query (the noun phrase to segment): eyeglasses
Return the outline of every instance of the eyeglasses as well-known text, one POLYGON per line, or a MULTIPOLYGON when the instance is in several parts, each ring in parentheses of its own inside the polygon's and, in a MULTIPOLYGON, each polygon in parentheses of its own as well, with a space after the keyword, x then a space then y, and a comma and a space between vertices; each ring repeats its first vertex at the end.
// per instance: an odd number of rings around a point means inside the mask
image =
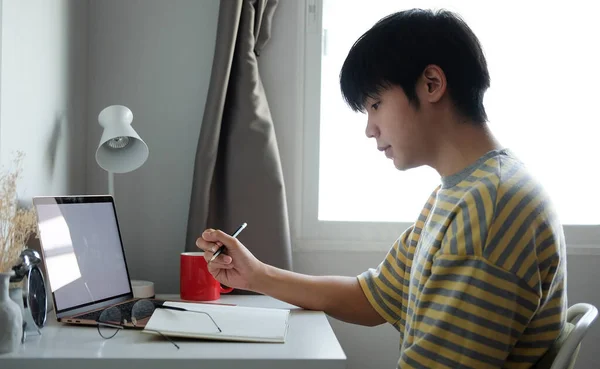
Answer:
MULTIPOLYGON (((134 327, 140 328, 144 326, 156 309, 164 309, 197 313, 207 315, 220 333, 222 330, 214 320, 211 315, 205 312, 170 306, 166 306, 162 304, 156 304, 150 300, 142 299, 136 302, 132 307, 129 316, 126 316, 128 311, 123 312, 122 310, 115 306, 104 309, 96 321, 98 331, 101 336, 106 339, 111 339, 121 330, 130 323, 134 327)), ((177 349, 181 348, 172 340, 159 331, 152 331, 159 334, 173 344, 177 349)))

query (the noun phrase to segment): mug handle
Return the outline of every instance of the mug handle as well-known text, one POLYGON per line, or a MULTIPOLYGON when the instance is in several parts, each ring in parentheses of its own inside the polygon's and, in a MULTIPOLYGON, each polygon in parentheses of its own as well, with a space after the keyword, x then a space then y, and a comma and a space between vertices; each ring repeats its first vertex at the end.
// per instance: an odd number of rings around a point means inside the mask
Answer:
POLYGON ((232 292, 234 289, 235 288, 227 287, 228 288, 223 287, 220 283, 219 285, 220 289, 220 293, 224 293, 223 294, 232 292))

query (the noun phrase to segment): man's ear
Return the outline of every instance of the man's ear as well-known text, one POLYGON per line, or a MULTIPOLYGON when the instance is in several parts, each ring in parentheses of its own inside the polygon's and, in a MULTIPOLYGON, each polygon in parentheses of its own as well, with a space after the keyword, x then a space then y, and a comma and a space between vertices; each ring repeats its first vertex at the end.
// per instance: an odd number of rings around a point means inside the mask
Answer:
POLYGON ((421 79, 422 81, 421 86, 423 87, 422 94, 421 98, 432 103, 438 102, 444 95, 447 87, 447 83, 445 74, 439 66, 435 65, 428 65, 424 70, 421 79))

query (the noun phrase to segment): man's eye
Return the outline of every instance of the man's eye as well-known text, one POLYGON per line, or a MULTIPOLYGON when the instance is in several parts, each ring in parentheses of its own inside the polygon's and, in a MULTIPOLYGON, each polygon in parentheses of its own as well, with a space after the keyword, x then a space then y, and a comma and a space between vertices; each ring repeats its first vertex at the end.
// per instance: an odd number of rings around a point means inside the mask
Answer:
POLYGON ((380 102, 378 102, 371 105, 371 106, 373 110, 377 110, 379 106, 380 102))

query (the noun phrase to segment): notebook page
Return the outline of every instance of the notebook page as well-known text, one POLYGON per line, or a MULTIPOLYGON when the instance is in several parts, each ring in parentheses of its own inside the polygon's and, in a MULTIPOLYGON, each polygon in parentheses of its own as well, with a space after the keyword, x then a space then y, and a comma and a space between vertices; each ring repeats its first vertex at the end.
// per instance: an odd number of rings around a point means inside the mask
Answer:
POLYGON ((222 340, 256 342, 284 342, 287 329, 290 310, 284 309, 276 309, 191 303, 179 302, 166 302, 165 305, 180 307, 190 310, 205 312, 209 314, 222 330, 220 333, 210 318, 205 314, 190 312, 161 309, 156 310, 146 325, 145 332, 158 331, 166 335, 197 338, 204 338, 222 340))

